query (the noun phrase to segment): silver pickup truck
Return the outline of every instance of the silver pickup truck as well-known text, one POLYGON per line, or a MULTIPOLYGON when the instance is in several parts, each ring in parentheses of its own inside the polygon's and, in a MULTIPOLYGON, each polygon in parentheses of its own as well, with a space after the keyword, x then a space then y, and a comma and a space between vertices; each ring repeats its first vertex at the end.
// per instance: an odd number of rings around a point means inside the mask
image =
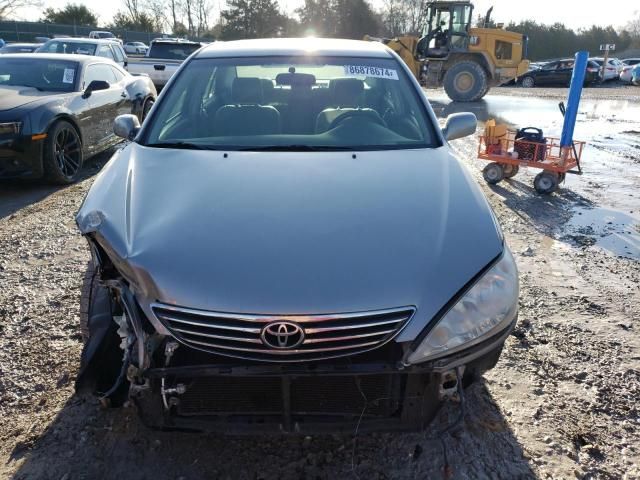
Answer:
POLYGON ((201 43, 182 40, 160 39, 152 41, 145 57, 137 60, 133 60, 129 62, 129 71, 133 74, 145 74, 149 76, 158 90, 162 89, 171 77, 186 58, 201 47, 201 43))

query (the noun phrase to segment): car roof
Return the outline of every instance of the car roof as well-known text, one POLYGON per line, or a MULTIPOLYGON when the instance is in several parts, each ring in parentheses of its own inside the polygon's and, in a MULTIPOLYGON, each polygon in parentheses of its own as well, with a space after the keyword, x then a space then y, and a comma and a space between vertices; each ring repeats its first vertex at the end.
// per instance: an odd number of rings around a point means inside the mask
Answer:
POLYGON ((74 61, 82 64, 89 63, 104 63, 117 66, 117 64, 106 58, 81 54, 68 54, 46 53, 18 53, 14 54, 7 54, 0 57, 1 59, 10 58, 17 58, 45 60, 54 60, 58 61, 63 60, 74 61))
POLYGON ((276 38, 274 39, 257 39, 222 42, 215 42, 202 48, 197 54, 197 58, 274 56, 288 55, 295 56, 330 56, 361 57, 392 58, 391 50, 382 43, 375 41, 348 40, 342 39, 306 38, 276 38))
POLYGON ((200 44, 200 42, 192 41, 184 39, 174 38, 157 38, 150 41, 153 43, 161 43, 182 44, 200 44))
POLYGON ((7 43, 3 46, 6 47, 30 47, 32 46, 37 47, 43 45, 43 43, 35 43, 19 42, 21 43, 16 42, 14 43, 7 43))
POLYGON ((97 39, 85 37, 60 37, 56 38, 53 38, 44 43, 48 43, 54 41, 61 41, 73 43, 87 43, 104 44, 111 45, 118 44, 118 42, 111 39, 97 39))

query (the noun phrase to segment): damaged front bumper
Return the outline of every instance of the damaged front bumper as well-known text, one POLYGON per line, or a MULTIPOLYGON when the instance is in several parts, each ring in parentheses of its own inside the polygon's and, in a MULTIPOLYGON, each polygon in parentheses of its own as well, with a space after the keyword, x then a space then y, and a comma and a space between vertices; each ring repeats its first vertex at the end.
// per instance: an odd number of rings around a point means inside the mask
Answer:
POLYGON ((444 401, 459 396, 462 388, 496 364, 505 341, 516 323, 516 318, 506 328, 482 342, 454 354, 418 364, 408 365, 402 363, 410 343, 390 342, 374 350, 356 355, 319 361, 288 363, 270 363, 232 358, 196 350, 180 344, 171 336, 158 333, 140 307, 126 283, 121 280, 107 279, 92 298, 96 308, 89 320, 90 336, 83 355, 83 365, 77 387, 90 384, 108 404, 116 405, 128 399, 135 404, 144 423, 152 428, 198 431, 210 431, 237 434, 260 433, 310 433, 384 431, 419 431, 427 427, 444 401), (87 382, 99 369, 102 373, 106 364, 113 365, 110 377, 97 383, 87 382), (106 304, 110 304, 108 315, 104 313, 106 304))

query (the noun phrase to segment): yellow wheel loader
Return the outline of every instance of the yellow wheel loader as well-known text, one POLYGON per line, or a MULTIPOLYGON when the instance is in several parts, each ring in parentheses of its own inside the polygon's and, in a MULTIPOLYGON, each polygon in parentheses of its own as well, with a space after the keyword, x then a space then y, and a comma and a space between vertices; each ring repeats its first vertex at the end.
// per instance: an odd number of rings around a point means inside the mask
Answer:
POLYGON ((447 94, 453 101, 466 102, 476 101, 484 97, 491 87, 499 85, 524 74, 529 68, 529 62, 526 58, 528 37, 519 33, 509 32, 501 28, 489 28, 492 8, 488 11, 484 21, 484 28, 471 28, 473 5, 468 1, 434 1, 427 4, 425 15, 426 24, 421 38, 406 36, 389 39, 381 39, 368 36, 364 39, 382 41, 393 50, 405 61, 421 84, 427 87, 437 88, 443 86, 447 94))

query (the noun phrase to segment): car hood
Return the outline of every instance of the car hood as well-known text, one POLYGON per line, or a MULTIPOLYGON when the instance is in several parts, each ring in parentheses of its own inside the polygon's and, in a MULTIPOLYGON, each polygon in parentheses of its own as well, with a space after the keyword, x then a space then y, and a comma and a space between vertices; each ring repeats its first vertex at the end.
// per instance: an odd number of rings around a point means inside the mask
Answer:
POLYGON ((227 159, 219 151, 192 151, 148 148, 134 143, 117 152, 95 181, 76 219, 83 234, 91 233, 129 279, 144 310, 153 301, 212 311, 241 313, 294 314, 340 313, 415 305, 418 313, 397 340, 413 339, 448 301, 503 250, 502 240, 492 212, 480 190, 448 147, 433 149, 361 152, 354 157, 351 152, 229 152, 227 159))
POLYGON ((15 86, 2 86, 0 89, 0 111, 4 111, 23 106, 53 95, 60 95, 58 92, 43 92, 31 87, 15 86))

